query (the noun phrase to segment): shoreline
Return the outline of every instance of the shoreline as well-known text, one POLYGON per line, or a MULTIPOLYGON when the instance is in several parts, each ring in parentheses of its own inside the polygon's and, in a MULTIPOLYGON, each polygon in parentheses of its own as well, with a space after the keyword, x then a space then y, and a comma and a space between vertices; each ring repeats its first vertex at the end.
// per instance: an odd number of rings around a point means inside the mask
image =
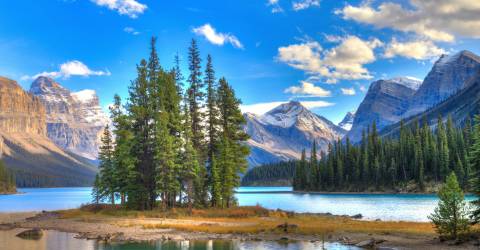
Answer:
MULTIPOLYGON (((257 227, 257 224, 274 220, 274 224, 279 226, 288 221, 289 225, 293 225, 287 218, 281 219, 274 217, 266 217, 244 218, 238 219, 193 217, 189 218, 179 218, 127 217, 96 215, 89 216, 81 214, 71 217, 66 217, 63 211, 54 212, 4 213, 0 215, 0 230, 38 228, 44 230, 53 230, 76 234, 75 238, 91 240, 98 240, 104 242, 135 242, 171 240, 175 241, 190 240, 229 240, 252 241, 281 241, 288 242, 292 241, 335 242, 347 245, 353 245, 373 239, 382 243, 377 246, 400 249, 479 249, 471 242, 457 246, 453 246, 446 243, 441 243, 433 232, 420 232, 414 233, 397 229, 389 231, 387 226, 398 223, 365 221, 360 221, 340 216, 316 215, 298 215, 302 221, 313 224, 325 221, 329 223, 340 223, 349 222, 364 225, 367 230, 369 224, 387 227, 382 230, 374 231, 352 229, 346 223, 344 228, 340 227, 316 233, 313 229, 306 229, 307 233, 300 231, 285 232, 281 230, 260 230, 252 232, 236 230, 222 232, 221 228, 235 228, 240 229, 244 228, 257 227), (209 228, 205 231, 196 231, 196 228, 209 228)), ((429 223, 406 223, 410 225, 416 225, 428 228, 429 223)), ((303 224, 299 224, 299 228, 305 227, 303 224)), ((65 210, 69 212, 77 212, 74 210, 65 210)))

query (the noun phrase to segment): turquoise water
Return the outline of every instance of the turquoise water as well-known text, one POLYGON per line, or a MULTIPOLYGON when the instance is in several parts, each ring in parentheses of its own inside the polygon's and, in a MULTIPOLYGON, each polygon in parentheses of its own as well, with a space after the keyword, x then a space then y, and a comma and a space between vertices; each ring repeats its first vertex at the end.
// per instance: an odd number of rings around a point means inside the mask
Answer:
MULTIPOLYGON (((437 195, 417 194, 312 194, 292 193, 290 187, 240 187, 236 196, 240 205, 261 205, 270 209, 280 209, 299 212, 331 213, 337 215, 349 215, 362 214, 364 219, 371 220, 379 219, 384 220, 428 221, 427 216, 432 213, 438 201, 437 195)), ((29 188, 19 190, 22 194, 10 195, 0 195, 0 212, 12 212, 31 211, 52 210, 74 208, 91 201, 91 188, 29 188)), ((467 201, 473 200, 474 196, 466 196, 467 201)))
POLYGON ((271 241, 195 241, 163 242, 159 241, 144 243, 103 244, 96 241, 75 239, 74 234, 55 231, 44 231, 43 237, 38 240, 25 240, 14 236, 22 230, 20 229, 6 231, 0 231, 0 250, 29 250, 33 249, 38 250, 128 250, 206 250, 241 250, 245 249, 288 250, 307 249, 305 250, 322 249, 323 248, 333 250, 355 250, 360 248, 345 246, 337 243, 305 242, 282 243, 271 241))

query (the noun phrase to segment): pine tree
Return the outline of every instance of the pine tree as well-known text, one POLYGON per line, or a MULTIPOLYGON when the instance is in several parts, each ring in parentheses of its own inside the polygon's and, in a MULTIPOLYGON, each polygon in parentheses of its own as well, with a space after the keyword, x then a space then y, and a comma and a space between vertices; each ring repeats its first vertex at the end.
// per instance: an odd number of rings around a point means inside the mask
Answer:
POLYGON ((438 205, 435 209, 434 213, 429 216, 429 218, 434 224, 439 234, 443 237, 450 239, 457 239, 469 230, 468 210, 466 202, 464 200, 464 195, 459 185, 454 172, 452 172, 447 178, 444 187, 443 185, 438 194, 440 199, 438 205))
POLYGON ((203 127, 202 123, 204 115, 202 111, 202 102, 205 96, 204 89, 204 84, 201 79, 202 72, 201 71, 201 60, 199 51, 196 42, 193 38, 189 50, 189 66, 190 74, 188 78, 190 85, 188 89, 188 97, 191 120, 192 134, 192 142, 194 147, 200 155, 203 151, 204 144, 203 127))
POLYGON ((113 125, 112 130, 115 140, 115 145, 113 154, 114 162, 114 177, 116 185, 115 191, 120 195, 122 205, 125 205, 126 201, 126 196, 130 187, 135 186, 135 180, 136 180, 134 168, 134 157, 130 156, 131 148, 132 134, 130 130, 130 124, 128 116, 124 113, 120 97, 115 94, 113 104, 110 108, 112 124, 113 125))
POLYGON ((219 81, 218 93, 219 123, 222 135, 221 140, 220 147, 223 151, 219 155, 222 159, 221 161, 217 161, 218 166, 221 170, 221 175, 223 181, 222 186, 224 191, 222 192, 223 202, 227 207, 233 205, 234 199, 233 194, 233 190, 240 185, 240 179, 239 175, 245 172, 247 168, 247 163, 246 158, 250 153, 249 148, 245 143, 249 138, 247 134, 243 131, 243 127, 246 122, 240 110, 240 100, 236 98, 233 88, 228 83, 226 79, 222 77, 219 81))
POLYGON ((113 204, 115 204, 115 194, 116 190, 115 175, 114 156, 113 151, 113 141, 109 126, 107 125, 104 130, 101 140, 101 145, 99 151, 99 168, 100 170, 98 180, 94 189, 96 192, 95 197, 99 200, 107 199, 113 204))
MULTIPOLYGON (((475 117, 475 125, 474 125, 471 138, 472 142, 469 154, 469 165, 471 169, 474 173, 474 177, 472 183, 472 191, 480 198, 480 118, 480 114, 475 117)), ((472 214, 472 218, 475 223, 480 223, 480 199, 478 198, 473 202, 474 210, 472 214)))

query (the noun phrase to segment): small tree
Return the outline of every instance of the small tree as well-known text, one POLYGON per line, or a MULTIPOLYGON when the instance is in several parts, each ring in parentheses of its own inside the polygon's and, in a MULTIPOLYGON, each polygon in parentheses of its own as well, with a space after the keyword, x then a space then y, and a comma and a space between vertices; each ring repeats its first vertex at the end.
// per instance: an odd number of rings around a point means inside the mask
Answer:
POLYGON ((458 239, 463 234, 468 231, 470 225, 468 220, 469 210, 464 199, 464 194, 458 183, 457 178, 453 171, 447 178, 445 183, 440 190, 438 194, 440 199, 438 205, 435 209, 434 213, 429 216, 429 218, 434 224, 440 236, 449 239, 458 239))

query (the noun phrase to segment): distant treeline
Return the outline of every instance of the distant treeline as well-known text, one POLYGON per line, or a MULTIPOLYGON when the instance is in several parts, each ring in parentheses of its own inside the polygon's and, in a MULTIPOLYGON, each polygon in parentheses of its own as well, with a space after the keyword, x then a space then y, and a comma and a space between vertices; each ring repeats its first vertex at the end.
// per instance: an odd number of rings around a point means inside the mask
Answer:
POLYGON ((248 171, 242 179, 242 186, 291 186, 295 172, 297 161, 288 161, 286 162, 281 162, 268 164, 255 167, 248 171))
POLYGON ((7 169, 3 161, 1 159, 0 162, 0 194, 3 193, 12 193, 16 192, 16 190, 15 177, 13 173, 7 169))
POLYGON ((469 190, 469 185, 473 174, 479 170, 474 163, 476 155, 471 155, 473 142, 480 139, 480 120, 477 116, 475 130, 472 126, 472 122, 468 120, 463 128, 456 128, 450 116, 445 124, 440 116, 434 130, 425 122, 415 121, 414 126, 408 128, 401 123, 399 136, 394 138, 383 138, 379 136, 375 123, 362 133, 361 143, 353 145, 347 137, 344 142, 340 140, 329 145, 328 152, 320 152, 321 158, 317 159, 317 152, 315 142, 312 146, 311 155, 308 160, 304 150, 301 159, 297 162, 293 184, 294 190, 311 191, 379 191, 404 189, 409 184, 414 184, 414 190, 408 191, 424 191, 428 185, 443 182, 450 172, 454 171, 458 178, 461 186, 464 190, 469 190))

